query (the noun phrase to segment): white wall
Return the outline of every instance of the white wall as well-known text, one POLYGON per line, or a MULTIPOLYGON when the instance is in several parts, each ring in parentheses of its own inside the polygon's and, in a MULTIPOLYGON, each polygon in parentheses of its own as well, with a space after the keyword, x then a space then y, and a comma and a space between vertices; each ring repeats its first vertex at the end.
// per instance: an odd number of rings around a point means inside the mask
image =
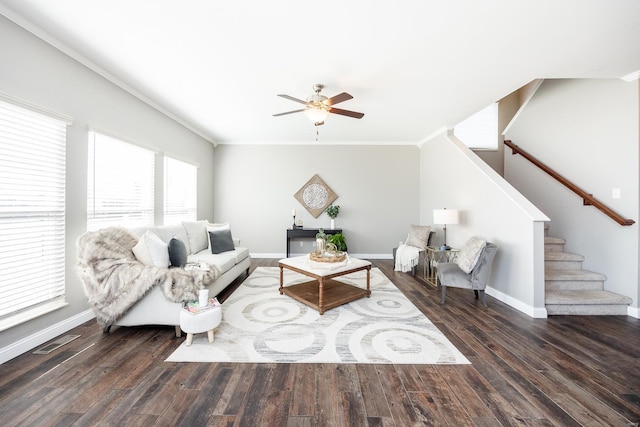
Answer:
POLYGON ((621 226, 593 207, 583 206, 582 199, 531 164, 521 156, 512 156, 509 149, 505 155, 505 177, 527 197, 549 215, 551 220, 549 235, 566 239, 566 251, 586 256, 582 267, 606 275, 605 289, 631 297, 634 307, 638 308, 638 265, 639 177, 639 105, 638 82, 627 82, 620 80, 545 80, 541 86, 509 130, 506 137, 617 212, 637 222, 632 226, 621 226), (612 188, 621 189, 621 199, 613 199, 612 188))
MULTIPOLYGON (((444 133, 423 144, 420 152, 421 184, 420 218, 422 223, 431 224, 433 219, 433 209, 450 208, 460 210, 460 224, 447 227, 447 242, 450 246, 460 248, 472 235, 482 235, 499 247, 497 252, 487 293, 509 304, 532 317, 547 317, 544 305, 543 222, 548 218, 520 194, 490 167, 455 137, 444 133)), ((436 226, 438 243, 443 241, 443 234, 440 226, 436 226)))
POLYGON ((87 131, 90 124, 128 137, 158 151, 172 154, 181 159, 199 164, 198 179, 199 190, 198 213, 201 218, 213 217, 213 196, 210 191, 213 171, 213 145, 183 127, 26 31, 0 16, 0 57, 2 61, 0 68, 0 91, 23 100, 73 117, 73 124, 68 128, 67 143, 66 240, 66 287, 68 306, 0 333, 0 363, 2 356, 30 345, 37 345, 64 331, 58 331, 54 326, 67 322, 80 322, 91 316, 81 284, 74 270, 76 250, 75 241, 86 230, 87 131))
MULTIPOLYGON (((215 199, 214 220, 231 222, 233 236, 241 239, 255 257, 284 257, 286 249, 286 229, 292 226, 291 210, 295 208, 305 227, 329 227, 330 218, 324 213, 314 219, 293 196, 316 172, 339 197, 334 203, 341 206, 335 227, 343 228, 350 255, 373 258, 389 258, 400 240, 406 240, 409 224, 418 224, 419 180, 419 149, 415 146, 347 146, 316 144, 305 145, 262 146, 258 145, 218 145, 215 150, 214 181, 213 191, 215 199)), ((292 247, 292 254, 309 253, 312 249, 310 241, 302 248, 297 241, 292 247)))

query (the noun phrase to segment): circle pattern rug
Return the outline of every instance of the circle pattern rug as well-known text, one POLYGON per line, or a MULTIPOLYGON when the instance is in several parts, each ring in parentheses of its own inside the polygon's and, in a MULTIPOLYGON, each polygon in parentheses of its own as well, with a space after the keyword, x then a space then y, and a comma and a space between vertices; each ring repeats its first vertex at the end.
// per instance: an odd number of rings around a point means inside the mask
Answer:
MULTIPOLYGON (((258 267, 222 305, 223 319, 214 332, 214 343, 209 343, 206 333, 195 335, 191 347, 183 343, 165 360, 171 362, 301 363, 358 363, 381 364, 466 364, 470 363, 451 343, 404 295, 378 268, 372 268, 370 278, 371 296, 328 310, 322 316, 315 310, 279 292, 279 267, 258 267)), ((356 286, 366 288, 366 270, 335 279, 356 286)), ((309 281, 309 277, 284 269, 284 286, 309 281)))

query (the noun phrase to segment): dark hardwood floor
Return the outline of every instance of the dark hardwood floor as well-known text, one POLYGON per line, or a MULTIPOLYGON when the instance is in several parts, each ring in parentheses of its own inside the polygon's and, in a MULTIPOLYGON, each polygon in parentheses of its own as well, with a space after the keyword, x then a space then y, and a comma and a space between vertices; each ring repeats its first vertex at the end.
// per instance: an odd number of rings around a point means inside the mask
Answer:
MULTIPOLYGON (((394 273, 391 260, 375 260, 373 265, 380 268, 470 360, 472 365, 388 365, 169 363, 163 361, 185 338, 176 338, 172 327, 116 328, 105 335, 93 320, 69 332, 82 336, 48 355, 25 354, 0 366, 0 423, 4 426, 176 425, 195 426, 214 425, 237 426, 405 426, 428 425, 474 426, 637 426, 640 420, 640 320, 625 316, 570 316, 532 319, 488 296, 489 309, 484 309, 468 290, 449 290, 446 306, 439 306, 436 291, 406 273, 394 273)), ((278 265, 275 259, 254 259, 251 268, 278 265)))

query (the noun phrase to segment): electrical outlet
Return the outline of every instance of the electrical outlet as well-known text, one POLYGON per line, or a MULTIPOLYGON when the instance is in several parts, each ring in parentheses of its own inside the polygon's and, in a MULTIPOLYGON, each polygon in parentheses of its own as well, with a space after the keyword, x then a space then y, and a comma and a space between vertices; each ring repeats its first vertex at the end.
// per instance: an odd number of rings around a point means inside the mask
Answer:
POLYGON ((304 242, 300 241, 300 247, 303 247, 303 243, 304 242))
POLYGON ((612 193, 612 198, 615 199, 620 199, 621 195, 621 189, 619 188, 613 188, 612 193))

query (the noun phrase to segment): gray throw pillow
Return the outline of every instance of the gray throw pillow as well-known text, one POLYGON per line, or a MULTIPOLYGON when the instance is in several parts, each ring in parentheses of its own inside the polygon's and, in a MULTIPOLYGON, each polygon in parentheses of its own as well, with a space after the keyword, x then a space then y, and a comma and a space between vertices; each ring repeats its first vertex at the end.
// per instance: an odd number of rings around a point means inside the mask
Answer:
POLYGON ((168 246, 169 254, 169 258, 172 266, 177 267, 184 267, 187 262, 187 250, 185 244, 180 240, 174 237, 170 241, 168 246))
POLYGON ((234 250, 235 248, 232 237, 231 230, 227 229, 226 230, 212 231, 209 232, 211 247, 211 252, 214 254, 218 254, 223 252, 230 251, 234 250))

